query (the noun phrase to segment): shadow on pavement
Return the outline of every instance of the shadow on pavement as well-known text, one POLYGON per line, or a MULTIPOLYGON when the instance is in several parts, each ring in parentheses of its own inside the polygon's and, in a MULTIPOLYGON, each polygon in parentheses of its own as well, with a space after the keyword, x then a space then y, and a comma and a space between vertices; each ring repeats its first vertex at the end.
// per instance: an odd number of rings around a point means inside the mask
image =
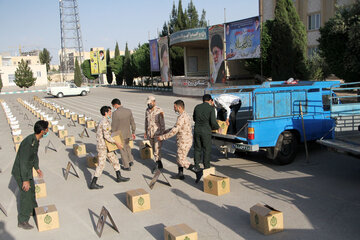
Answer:
POLYGON ((5 240, 14 240, 16 239, 5 230, 5 223, 2 221, 0 221, 0 239, 5 240))
POLYGON ((166 226, 162 223, 158 223, 160 224, 156 224, 144 227, 153 237, 155 239, 163 239, 164 235, 164 229, 166 226))

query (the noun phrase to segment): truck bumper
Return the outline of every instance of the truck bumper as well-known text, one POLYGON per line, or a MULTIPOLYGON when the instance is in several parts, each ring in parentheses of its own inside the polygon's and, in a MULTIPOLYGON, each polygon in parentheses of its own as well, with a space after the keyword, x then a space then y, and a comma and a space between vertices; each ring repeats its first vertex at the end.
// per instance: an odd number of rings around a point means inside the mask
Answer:
POLYGON ((214 133, 213 135, 212 142, 217 148, 220 151, 224 154, 228 152, 233 153, 237 150, 247 152, 255 152, 259 151, 259 145, 250 145, 244 142, 237 142, 235 138, 231 139, 229 137, 231 136, 228 136, 224 135, 224 138, 219 137, 219 135, 214 136, 214 133))

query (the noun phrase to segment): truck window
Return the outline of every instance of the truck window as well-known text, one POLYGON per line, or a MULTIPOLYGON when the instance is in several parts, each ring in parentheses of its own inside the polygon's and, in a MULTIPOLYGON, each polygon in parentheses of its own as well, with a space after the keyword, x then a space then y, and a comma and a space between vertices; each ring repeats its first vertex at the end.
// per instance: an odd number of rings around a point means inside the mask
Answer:
POLYGON ((330 95, 328 94, 324 94, 326 95, 322 95, 323 110, 325 111, 329 111, 330 109, 330 95))

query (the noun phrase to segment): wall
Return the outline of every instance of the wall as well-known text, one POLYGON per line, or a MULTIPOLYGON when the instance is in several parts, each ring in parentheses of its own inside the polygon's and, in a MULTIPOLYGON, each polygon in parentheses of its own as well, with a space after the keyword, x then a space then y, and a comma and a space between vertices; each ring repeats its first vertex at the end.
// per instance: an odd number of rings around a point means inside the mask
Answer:
POLYGON ((186 65, 187 63, 187 73, 184 73, 188 76, 208 76, 209 74, 209 54, 208 49, 206 49, 196 48, 198 49, 186 47, 185 49, 186 51, 186 61, 187 61, 188 61, 189 57, 197 57, 197 72, 189 72, 191 68, 192 67, 188 65, 189 63, 187 62, 186 65))
MULTIPOLYGON (((46 86, 47 84, 47 78, 46 65, 29 65, 33 73, 33 76, 38 79, 36 79, 35 86, 46 86), (39 71, 40 75, 38 78, 37 75, 39 71)), ((3 84, 4 87, 11 86, 16 86, 15 83, 9 83, 9 75, 15 74, 15 72, 17 68, 17 66, 4 66, 0 67, 1 76, 3 84)))

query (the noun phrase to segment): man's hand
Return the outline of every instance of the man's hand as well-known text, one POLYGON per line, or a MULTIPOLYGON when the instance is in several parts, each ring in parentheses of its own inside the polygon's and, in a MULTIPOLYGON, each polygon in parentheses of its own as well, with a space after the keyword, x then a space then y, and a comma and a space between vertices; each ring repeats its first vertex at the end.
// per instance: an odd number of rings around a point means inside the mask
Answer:
POLYGON ((228 120, 227 118, 226 123, 229 127, 230 122, 229 124, 229 119, 228 120))
POLYGON ((39 169, 35 171, 38 173, 38 174, 40 178, 43 178, 43 172, 39 169))
POLYGON ((147 139, 147 135, 148 134, 144 133, 144 139, 147 139))
POLYGON ((123 148, 123 147, 120 143, 116 142, 115 141, 115 145, 119 148, 117 149, 122 150, 123 148))
POLYGON ((157 141, 162 141, 161 137, 159 136, 157 136, 157 141))
POLYGON ((135 134, 132 134, 132 140, 135 140, 136 136, 135 134))
POLYGON ((22 185, 22 189, 26 192, 30 189, 30 182, 28 181, 24 181, 22 185))

